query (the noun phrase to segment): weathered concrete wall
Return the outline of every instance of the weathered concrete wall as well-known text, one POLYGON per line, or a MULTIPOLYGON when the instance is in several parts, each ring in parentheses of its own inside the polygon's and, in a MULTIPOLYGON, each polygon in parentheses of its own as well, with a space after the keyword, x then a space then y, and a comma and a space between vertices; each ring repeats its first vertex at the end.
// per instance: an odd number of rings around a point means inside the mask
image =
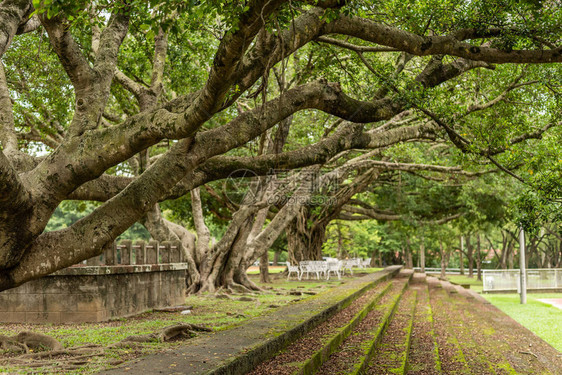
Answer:
POLYGON ((151 309, 183 304, 185 300, 187 266, 181 256, 181 247, 166 243, 161 245, 156 242, 132 244, 129 240, 125 244, 115 245, 106 251, 103 256, 88 260, 88 266, 71 267, 0 293, 0 322, 9 323, 69 323, 98 322, 137 314, 151 309), (98 265, 104 263, 111 265, 98 265))

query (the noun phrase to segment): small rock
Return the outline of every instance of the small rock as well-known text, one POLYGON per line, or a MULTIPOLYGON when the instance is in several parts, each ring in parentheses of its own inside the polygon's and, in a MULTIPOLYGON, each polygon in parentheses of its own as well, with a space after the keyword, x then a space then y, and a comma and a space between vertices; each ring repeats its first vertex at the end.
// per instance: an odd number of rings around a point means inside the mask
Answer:
POLYGON ((182 312, 181 310, 181 315, 188 315, 192 313, 192 311, 190 310, 183 310, 182 312))
POLYGON ((298 291, 291 291, 290 290, 289 295, 300 296, 302 295, 302 293, 298 291))

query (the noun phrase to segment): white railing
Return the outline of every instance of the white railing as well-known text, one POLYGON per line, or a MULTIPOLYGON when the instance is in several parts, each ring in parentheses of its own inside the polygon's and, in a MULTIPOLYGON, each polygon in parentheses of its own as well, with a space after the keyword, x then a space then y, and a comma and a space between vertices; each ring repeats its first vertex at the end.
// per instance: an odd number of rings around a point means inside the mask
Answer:
MULTIPOLYGON (((519 269, 511 269, 507 270, 483 270, 483 292, 493 291, 520 292, 520 273, 519 269)), ((539 290, 558 289, 562 288, 562 269, 528 269, 526 273, 527 277, 527 290, 539 290)))
MULTIPOLYGON (((441 268, 432 268, 426 267, 425 269, 425 273, 441 273, 441 268)), ((460 269, 458 268, 446 268, 446 270, 445 270, 447 274, 460 274, 460 269)), ((421 271, 421 268, 419 267, 414 267, 414 271, 421 271)), ((467 271, 469 270, 465 269, 465 273, 469 272, 467 271)))

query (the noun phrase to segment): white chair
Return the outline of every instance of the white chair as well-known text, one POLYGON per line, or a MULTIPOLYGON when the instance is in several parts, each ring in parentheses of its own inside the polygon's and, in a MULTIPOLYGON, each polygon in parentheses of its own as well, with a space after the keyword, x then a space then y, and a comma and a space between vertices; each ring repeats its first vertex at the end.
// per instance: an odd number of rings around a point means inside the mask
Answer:
POLYGON ((295 265, 291 265, 290 262, 286 262, 286 264, 288 268, 288 276, 287 280, 289 280, 290 276, 292 273, 296 273, 299 281, 301 278, 301 272, 299 266, 295 265))
POLYGON ((345 270, 349 270, 351 275, 353 275, 353 269, 352 269, 356 264, 355 260, 343 260, 342 263, 343 274, 345 274, 345 270))
POLYGON ((334 272, 333 273, 338 276, 338 280, 341 280, 341 277, 340 272, 342 268, 342 262, 340 261, 328 261, 326 265, 327 266, 326 275, 326 280, 329 280, 330 276, 330 273, 334 272))
POLYGON ((301 279, 305 272, 307 275, 307 279, 311 278, 310 277, 310 273, 315 273, 317 279, 320 279, 320 275, 323 274, 325 275, 326 271, 326 266, 324 261, 301 261, 299 264, 300 269, 301 273, 301 279))

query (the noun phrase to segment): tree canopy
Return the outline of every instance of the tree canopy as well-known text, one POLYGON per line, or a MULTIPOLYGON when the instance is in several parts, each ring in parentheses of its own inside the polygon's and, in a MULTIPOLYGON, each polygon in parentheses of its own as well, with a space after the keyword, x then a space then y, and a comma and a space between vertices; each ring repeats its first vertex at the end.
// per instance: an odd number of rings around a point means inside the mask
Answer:
POLYGON ((493 210, 503 197, 472 181, 499 173, 510 176, 499 184, 518 186, 517 220, 531 227, 538 215, 555 219, 560 196, 560 63, 562 59, 562 9, 556 1, 514 0, 491 1, 447 0, 372 1, 368 0, 126 1, 5 0, 0 3, 0 291, 95 256, 137 221, 143 224, 154 238, 175 238, 184 242, 194 291, 220 286, 216 274, 227 275, 226 285, 252 287, 238 270, 266 251, 283 231, 294 254, 305 248, 321 249, 332 220, 366 218, 384 220, 405 219, 409 225, 473 215, 500 222, 503 213, 493 210), (55 230, 44 231, 57 207, 66 200, 100 202, 80 220, 55 230), (224 178, 241 178, 248 169, 256 176, 248 186, 258 199, 253 202, 230 202, 222 191, 224 178), (198 237, 163 213, 158 203, 190 194, 191 221, 198 237), (285 171, 275 179, 286 181, 290 194, 272 189, 271 171, 285 171), (278 194, 303 195, 299 206, 270 200, 278 194), (317 190, 312 195, 306 175, 318 176, 317 190), (312 204, 323 195, 335 196, 330 205, 312 204), (222 236, 216 244, 210 241, 210 228, 222 236), (219 230, 208 224, 210 218, 226 225, 219 230))

